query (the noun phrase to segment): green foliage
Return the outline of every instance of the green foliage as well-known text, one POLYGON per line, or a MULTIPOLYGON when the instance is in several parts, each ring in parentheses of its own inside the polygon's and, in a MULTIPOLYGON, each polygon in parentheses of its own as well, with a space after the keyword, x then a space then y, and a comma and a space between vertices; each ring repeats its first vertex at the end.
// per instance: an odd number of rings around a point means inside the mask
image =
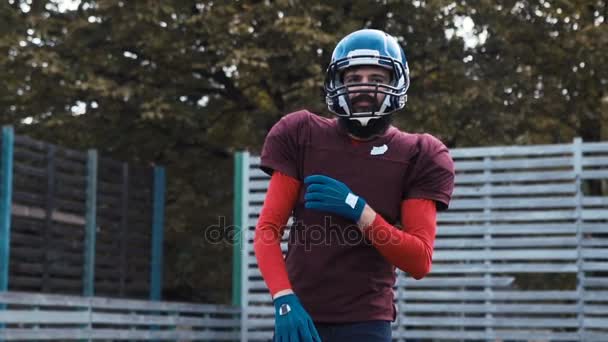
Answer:
POLYGON ((142 164, 160 163, 168 167, 166 293, 173 298, 227 302, 230 291, 230 244, 211 244, 204 239, 205 228, 218 223, 218 217, 227 217, 226 224, 231 224, 232 184, 232 153, 240 148, 258 152, 268 129, 285 113, 305 107, 327 116, 321 93, 323 74, 335 43, 348 32, 365 27, 384 29, 397 37, 405 47, 413 77, 406 111, 396 116, 396 124, 407 131, 428 131, 440 137, 451 147, 476 146, 494 144, 569 142, 576 135, 588 141, 608 138, 608 99, 606 92, 608 31, 605 24, 606 1, 527 1, 499 0, 353 1, 339 0, 331 2, 294 0, 258 1, 120 1, 116 0, 80 1, 77 10, 59 12, 55 1, 14 1, 0 2, 0 68, 4 86, 0 88, 0 121, 16 125, 18 132, 77 148, 97 147, 104 155, 142 164), (487 39, 478 45, 467 45, 459 35, 457 21, 469 17, 474 21, 473 34, 487 34, 487 39), (73 115, 73 108, 87 109, 85 115, 73 115))
POLYGON ((490 77, 501 83, 492 87, 495 100, 492 107, 492 114, 501 116, 501 125, 505 131, 505 142, 570 142, 573 136, 581 136, 589 142, 608 138, 602 130, 602 124, 605 120, 607 95, 605 91, 608 72, 606 55, 600 47, 608 44, 608 33, 605 21, 607 10, 606 1, 562 1, 552 2, 540 0, 521 2, 513 1, 483 2, 471 2, 476 6, 460 6, 459 10, 466 15, 470 15, 480 27, 487 27, 488 39, 484 45, 476 47, 473 51, 481 72, 480 76, 490 77), (501 109, 500 102, 504 103, 501 109))

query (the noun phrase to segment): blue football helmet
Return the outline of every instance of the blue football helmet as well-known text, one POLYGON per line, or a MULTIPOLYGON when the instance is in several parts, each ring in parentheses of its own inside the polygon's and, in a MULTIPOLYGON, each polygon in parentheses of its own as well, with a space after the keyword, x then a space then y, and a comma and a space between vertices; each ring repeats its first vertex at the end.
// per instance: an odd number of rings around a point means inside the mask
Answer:
POLYGON ((366 126, 370 120, 380 118, 403 108, 407 99, 407 91, 409 87, 409 70, 405 54, 395 38, 380 30, 368 29, 362 29, 349 34, 338 43, 333 52, 330 64, 327 69, 324 88, 326 96, 326 102, 330 111, 340 117, 359 121, 362 126, 366 126), (379 66, 391 71, 391 84, 363 83, 353 83, 346 86, 343 82, 343 74, 346 69, 355 66, 379 66), (356 93, 368 93, 375 99, 377 94, 386 94, 384 100, 373 109, 363 112, 354 111, 349 95, 356 93), (356 90, 348 89, 352 87, 360 87, 356 90))

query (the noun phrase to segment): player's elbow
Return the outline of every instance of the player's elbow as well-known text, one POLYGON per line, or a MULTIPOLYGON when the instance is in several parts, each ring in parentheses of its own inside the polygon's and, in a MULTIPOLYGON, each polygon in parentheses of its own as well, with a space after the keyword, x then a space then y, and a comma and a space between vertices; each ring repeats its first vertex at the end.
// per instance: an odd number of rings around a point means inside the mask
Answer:
POLYGON ((427 266, 418 270, 416 270, 416 272, 410 274, 415 280, 419 280, 423 278, 429 273, 430 273, 431 267, 429 266, 431 265, 427 266))
POLYGON ((271 222, 264 220, 259 220, 254 233, 254 245, 272 245, 280 243, 281 239, 281 230, 279 226, 271 222))
POLYGON ((410 274, 414 279, 419 280, 423 278, 429 273, 430 273, 432 266, 432 250, 430 251, 427 250, 424 256, 419 264, 419 267, 414 270, 410 274))

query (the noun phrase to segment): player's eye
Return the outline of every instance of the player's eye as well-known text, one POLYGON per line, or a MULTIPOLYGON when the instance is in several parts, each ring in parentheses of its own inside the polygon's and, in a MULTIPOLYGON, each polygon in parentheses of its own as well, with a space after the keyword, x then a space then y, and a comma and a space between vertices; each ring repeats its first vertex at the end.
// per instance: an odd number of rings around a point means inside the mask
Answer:
POLYGON ((344 83, 347 84, 356 83, 360 82, 360 77, 356 76, 347 76, 346 78, 345 76, 344 83))
POLYGON ((388 81, 383 77, 372 77, 371 79, 371 83, 384 84, 388 83, 388 81))

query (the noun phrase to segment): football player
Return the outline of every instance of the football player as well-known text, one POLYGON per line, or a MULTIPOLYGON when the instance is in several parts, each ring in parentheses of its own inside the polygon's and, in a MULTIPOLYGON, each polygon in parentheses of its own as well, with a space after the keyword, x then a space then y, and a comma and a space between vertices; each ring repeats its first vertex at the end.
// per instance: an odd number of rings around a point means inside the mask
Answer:
POLYGON ((409 69, 405 54, 395 38, 380 30, 364 29, 348 34, 336 46, 326 73, 325 87, 327 107, 337 117, 330 119, 302 110, 286 115, 272 127, 265 140, 261 156, 261 169, 271 176, 266 198, 255 231, 254 248, 260 270, 273 298, 275 310, 275 341, 391 341, 391 323, 396 316, 393 294, 397 267, 416 279, 421 279, 430 271, 435 237, 437 210, 447 210, 454 186, 454 166, 448 150, 444 144, 430 134, 411 134, 400 130, 391 124, 392 115, 405 106, 409 84, 409 69), (280 246, 285 224, 293 213, 294 223, 290 230, 287 254, 284 259, 280 246))

